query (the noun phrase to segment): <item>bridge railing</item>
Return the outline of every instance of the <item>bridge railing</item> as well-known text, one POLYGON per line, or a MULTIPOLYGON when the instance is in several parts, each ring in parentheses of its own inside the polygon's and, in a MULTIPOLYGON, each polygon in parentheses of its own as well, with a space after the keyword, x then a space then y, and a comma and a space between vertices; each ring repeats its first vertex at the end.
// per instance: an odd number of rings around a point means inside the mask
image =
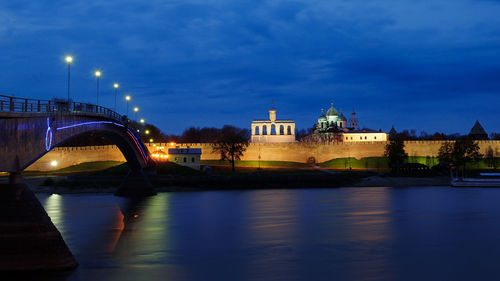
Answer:
POLYGON ((30 113, 41 112, 39 113, 56 112, 69 114, 82 113, 92 113, 109 117, 117 120, 121 120, 122 116, 114 111, 105 107, 99 106, 92 104, 77 102, 69 102, 65 100, 45 100, 21 98, 10 96, 0 95, 0 112, 9 112, 30 113))

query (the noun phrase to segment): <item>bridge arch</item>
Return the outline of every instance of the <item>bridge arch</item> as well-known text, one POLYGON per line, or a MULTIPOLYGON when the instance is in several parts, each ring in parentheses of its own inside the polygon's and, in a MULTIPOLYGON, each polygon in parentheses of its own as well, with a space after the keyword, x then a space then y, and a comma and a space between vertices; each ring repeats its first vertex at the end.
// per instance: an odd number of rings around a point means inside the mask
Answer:
POLYGON ((1 156, 0 171, 11 172, 17 172, 23 170, 44 155, 53 148, 61 144, 70 139, 89 132, 95 131, 101 133, 115 143, 121 151, 126 159, 131 170, 137 170, 145 168, 152 163, 148 149, 140 140, 138 136, 129 128, 120 122, 100 116, 90 116, 55 114, 49 116, 35 117, 20 117, 16 118, 0 119, 0 127, 8 132, 0 137, 0 152, 1 156))

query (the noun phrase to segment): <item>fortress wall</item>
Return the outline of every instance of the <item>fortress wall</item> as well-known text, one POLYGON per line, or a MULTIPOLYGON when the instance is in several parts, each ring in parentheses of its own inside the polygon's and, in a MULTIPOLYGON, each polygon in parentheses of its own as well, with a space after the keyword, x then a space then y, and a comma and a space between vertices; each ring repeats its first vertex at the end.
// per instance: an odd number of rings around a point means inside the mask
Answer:
MULTIPOLYGON (((381 157, 384 155, 385 147, 388 142, 369 142, 328 144, 324 143, 303 143, 297 142, 295 143, 250 143, 241 159, 244 160, 258 160, 259 153, 261 156, 261 160, 280 161, 307 162, 309 157, 314 157, 317 162, 322 162, 337 158, 343 158, 352 157, 358 159, 369 157, 381 157)), ((437 157, 439 149, 443 143, 448 141, 405 141, 405 149, 409 156, 437 157)), ((191 143, 189 144, 176 144, 182 147, 202 148, 202 160, 217 160, 221 157, 212 151, 212 144, 201 144, 191 143)), ((500 141, 479 141, 480 152, 485 154, 488 147, 492 147, 492 149, 500 154, 500 141)))
MULTIPOLYGON (((339 144, 305 143, 296 142, 294 143, 250 143, 241 159, 244 160, 258 160, 259 154, 262 161, 289 161, 306 163, 310 157, 314 157, 318 163, 337 158, 343 158, 352 157, 358 159, 369 157, 382 157, 384 153, 386 142, 341 143, 339 144)), ((104 146, 73 147, 67 148, 55 148, 31 165, 25 170, 37 170, 44 171, 63 168, 85 162, 102 161, 126 161, 118 148, 113 145, 108 145, 104 146), (58 161, 58 165, 54 168, 49 163, 54 160, 58 161)), ((405 144, 405 149, 409 156, 425 156, 436 157, 439 149, 444 141, 407 141, 405 144)), ((163 147, 163 151, 178 146, 185 149, 188 146, 192 148, 202 148, 201 160, 219 160, 221 155, 213 152, 213 145, 205 143, 187 143, 171 145, 167 143, 162 143, 150 144, 146 144, 151 153, 159 147, 163 147)), ((489 146, 500 155, 500 141, 479 141, 480 150, 484 155, 489 146)))
MULTIPOLYGON (((353 157, 359 159, 366 157, 379 157, 383 156, 386 143, 382 142, 345 143, 335 144, 301 143, 298 142, 294 143, 250 143, 241 159, 244 160, 258 160, 260 155, 262 161, 289 161, 306 163, 310 157, 314 157, 317 162, 322 162, 337 158, 353 157)), ((210 144, 198 144, 193 143, 189 144, 176 144, 184 148, 188 146, 195 148, 202 148, 202 160, 216 160, 220 159, 219 154, 213 152, 213 146, 210 144)))
POLYGON ((126 162, 125 158, 117 146, 113 145, 107 145, 103 146, 70 147, 56 147, 29 166, 26 170, 48 171, 62 168, 86 162, 103 161, 121 161, 126 162), (57 167, 53 167, 49 164, 54 160, 58 162, 57 167))
MULTIPOLYGON (((409 156, 426 156, 437 157, 439 149, 443 143, 448 142, 454 143, 454 141, 405 141, 405 150, 409 156)), ((480 148, 480 153, 485 154, 489 146, 494 150, 493 151, 497 150, 500 156, 500 140, 486 140, 482 141, 477 141, 480 148)))

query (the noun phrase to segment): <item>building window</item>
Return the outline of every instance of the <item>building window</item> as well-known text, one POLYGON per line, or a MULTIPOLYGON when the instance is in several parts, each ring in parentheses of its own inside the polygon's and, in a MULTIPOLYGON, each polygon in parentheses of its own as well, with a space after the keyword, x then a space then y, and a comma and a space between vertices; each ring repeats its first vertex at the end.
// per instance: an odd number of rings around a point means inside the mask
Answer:
POLYGON ((284 135, 284 126, 282 125, 280 125, 280 135, 284 135))
POLYGON ((367 138, 367 136, 365 136, 365 141, 367 138))
POLYGON ((342 122, 339 123, 340 127, 341 129, 343 125, 343 123, 342 122))
POLYGON ((361 135, 360 138, 361 141, 363 139, 361 135))
POLYGON ((374 136, 375 141, 376 140, 376 136, 374 136))
POLYGON ((265 125, 263 125, 262 131, 262 135, 267 135, 267 126, 265 125))
POLYGON ((272 135, 276 135, 276 131, 275 124, 272 124, 271 126, 271 130, 270 134, 272 135))
POLYGON ((291 130, 291 126, 287 126, 287 134, 290 135, 292 134, 291 130))
POLYGON ((183 159, 184 164, 185 163, 187 162, 187 158, 185 156, 183 159))
POLYGON ((175 160, 176 161, 179 159, 176 157, 175 160))
POLYGON ((353 140, 353 137, 351 137, 351 140, 353 140))
POLYGON ((259 129, 259 128, 257 125, 255 128, 255 133, 253 134, 258 135, 260 134, 259 129))
POLYGON ((346 140, 348 140, 348 137, 346 137, 346 140))
POLYGON ((195 162, 195 158, 193 156, 191 160, 192 160, 192 164, 193 163, 195 162))

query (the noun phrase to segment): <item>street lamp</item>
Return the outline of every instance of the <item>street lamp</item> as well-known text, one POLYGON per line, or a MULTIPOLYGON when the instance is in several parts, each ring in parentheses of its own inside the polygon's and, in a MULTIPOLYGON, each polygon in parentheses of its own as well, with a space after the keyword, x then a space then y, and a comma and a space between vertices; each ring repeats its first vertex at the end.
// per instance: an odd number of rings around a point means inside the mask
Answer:
POLYGON ((141 118, 140 121, 140 123, 144 124, 145 123, 145 119, 141 118))
POLYGON ((95 70, 95 75, 97 79, 97 107, 99 104, 99 81, 101 74, 101 73, 98 69, 96 72, 95 70))
POLYGON ((131 96, 130 95, 126 95, 125 98, 127 106, 127 114, 126 114, 128 118, 128 106, 130 99, 131 101, 131 96))
POLYGON ((68 112, 70 108, 70 77, 70 65, 73 59, 72 56, 66 56, 66 58, 65 59, 68 65, 68 102, 67 100, 68 104, 68 112))
POLYGON ((117 90, 119 86, 119 84, 118 83, 114 83, 113 87, 114 86, 115 93, 115 97, 114 110, 116 113, 117 98, 117 90))
POLYGON ((145 130, 145 134, 149 134, 150 133, 149 130, 145 130))
POLYGON ((135 119, 137 122, 137 113, 139 110, 139 108, 138 107, 134 107, 134 109, 133 109, 135 113, 135 119))

